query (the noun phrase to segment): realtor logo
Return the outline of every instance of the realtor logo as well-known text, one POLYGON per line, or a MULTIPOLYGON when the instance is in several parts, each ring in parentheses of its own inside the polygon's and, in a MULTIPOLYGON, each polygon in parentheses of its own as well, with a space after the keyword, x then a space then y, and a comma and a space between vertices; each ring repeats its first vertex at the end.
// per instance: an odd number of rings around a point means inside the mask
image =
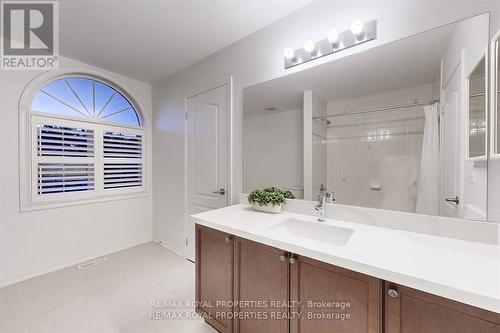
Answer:
POLYGON ((2 36, 0 69, 9 70, 39 70, 54 69, 58 67, 58 3, 54 1, 39 2, 7 1, 1 2, 1 28, 2 36))

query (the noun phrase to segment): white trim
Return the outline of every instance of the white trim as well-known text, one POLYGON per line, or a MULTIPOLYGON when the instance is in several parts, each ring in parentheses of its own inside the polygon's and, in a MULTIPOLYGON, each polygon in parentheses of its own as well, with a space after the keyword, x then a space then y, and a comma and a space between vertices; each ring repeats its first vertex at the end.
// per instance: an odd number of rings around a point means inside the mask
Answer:
POLYGON ((500 160, 500 154, 494 154, 496 155, 491 155, 488 160, 500 160))
POLYGON ((174 246, 170 243, 162 239, 154 237, 153 240, 154 243, 172 252, 180 257, 185 258, 187 258, 186 257, 182 250, 181 250, 174 246))
POLYGON ((150 196, 150 173, 145 170, 150 170, 151 157, 149 146, 151 131, 147 126, 148 122, 142 106, 127 92, 121 87, 125 85, 110 77, 108 73, 86 68, 65 68, 64 70, 50 71, 37 76, 24 88, 19 101, 19 159, 20 211, 30 211, 93 203, 104 201, 128 199, 138 197, 150 196), (60 122, 75 122, 82 123, 95 130, 94 134, 95 154, 94 162, 102 162, 94 164, 96 190, 85 193, 80 191, 78 195, 68 195, 57 198, 53 196, 51 201, 42 203, 33 201, 33 171, 34 165, 32 160, 33 142, 31 122, 34 117, 41 117, 60 122), (74 76, 94 79, 110 86, 115 89, 127 99, 135 109, 141 123, 141 127, 123 125, 103 122, 90 119, 83 119, 75 117, 61 117, 54 115, 31 111, 31 102, 38 91, 47 83, 64 77, 76 77, 74 76), (137 162, 142 164, 142 186, 131 189, 115 190, 103 190, 99 184, 99 179, 103 180, 102 170, 105 160, 98 154, 102 149, 102 140, 101 136, 103 128, 117 129, 122 132, 141 133, 143 139, 142 156, 137 162))
POLYGON ((500 39, 500 29, 493 37, 491 41, 490 62, 490 127, 489 125, 490 133, 490 142, 489 146, 490 155, 490 159, 496 160, 500 160, 500 147, 497 147, 497 139, 499 135, 496 124, 498 120, 499 115, 498 114, 497 107, 499 102, 497 97, 499 88, 498 81, 500 78, 498 78, 499 55, 500 39))
POLYGON ((51 118, 63 120, 77 121, 77 122, 93 124, 98 124, 110 126, 114 126, 122 128, 128 128, 134 130, 140 129, 144 129, 144 127, 130 126, 131 125, 122 124, 111 122, 107 122, 100 119, 95 119, 81 118, 69 116, 61 116, 54 114, 46 113, 38 111, 32 111, 28 111, 30 115, 34 115, 46 118, 51 118))
POLYGON ((304 188, 303 194, 304 200, 314 200, 312 196, 313 196, 312 158, 312 139, 313 135, 312 128, 313 106, 314 95, 312 90, 307 90, 303 92, 303 190, 304 188))
POLYGON ((228 87, 228 129, 227 133, 228 137, 228 186, 227 190, 228 200, 228 205, 233 205, 233 199, 232 197, 233 193, 233 181, 234 183, 233 174, 233 137, 234 139, 233 132, 234 134, 233 127, 234 116, 233 112, 234 110, 233 105, 234 99, 233 95, 234 91, 233 78, 232 74, 229 78, 228 87))
MULTIPOLYGON (((468 121, 464 121, 465 117, 464 114, 467 113, 466 109, 468 102, 466 102, 466 96, 469 94, 465 84, 467 78, 466 67, 466 49, 461 49, 460 61, 458 65, 460 66, 460 90, 459 101, 456 103, 461 103, 460 112, 461 114, 457 116, 458 134, 458 150, 457 154, 458 164, 458 174, 455 175, 455 179, 457 188, 457 195, 463 201, 465 194, 465 178, 464 180, 465 163, 464 159, 466 147, 464 145, 464 137, 468 130, 464 133, 466 123, 468 127, 468 121)), ((459 205, 456 211, 457 215, 454 217, 463 217, 464 205, 459 205)))
POLYGON ((464 130, 464 137, 465 141, 464 152, 464 161, 482 161, 487 160, 488 156, 488 141, 489 133, 488 126, 488 120, 489 116, 488 107, 489 89, 488 85, 489 75, 488 67, 489 61, 488 45, 483 51, 478 61, 476 61, 470 72, 466 76, 464 83, 464 104, 463 102, 464 110, 463 114, 465 127, 464 130), (470 97, 469 99, 470 78, 472 74, 476 69, 484 58, 485 66, 484 70, 485 74, 485 97, 484 95, 485 103, 485 120, 486 124, 485 143, 485 151, 484 155, 472 157, 469 156, 470 151, 469 146, 469 120, 469 108, 470 97))
POLYGON ((80 263, 100 257, 105 256, 111 255, 115 253, 123 251, 133 247, 143 245, 151 242, 151 239, 146 241, 141 241, 128 243, 127 245, 119 246, 112 247, 100 250, 91 255, 81 257, 77 257, 52 265, 46 267, 33 270, 26 273, 21 274, 8 277, 4 279, 0 280, 0 288, 15 284, 20 282, 56 271, 73 266, 80 263))
POLYGON ((147 197, 151 196, 150 192, 144 191, 142 192, 131 193, 113 194, 107 195, 96 198, 87 199, 67 200, 60 202, 54 202, 39 204, 32 204, 27 207, 23 207, 22 212, 25 212, 42 210, 58 208, 72 206, 77 206, 84 205, 93 204, 110 201, 123 200, 147 197))
POLYGON ((184 133, 183 138, 183 166, 182 170, 184 174, 184 185, 183 183, 184 199, 183 208, 184 220, 183 227, 184 225, 183 242, 184 244, 181 251, 178 253, 182 253, 182 257, 187 258, 188 256, 188 250, 187 246, 186 241, 188 237, 188 175, 187 171, 188 165, 188 146, 187 142, 188 134, 188 96, 185 96, 184 101, 184 125, 183 129, 184 133))

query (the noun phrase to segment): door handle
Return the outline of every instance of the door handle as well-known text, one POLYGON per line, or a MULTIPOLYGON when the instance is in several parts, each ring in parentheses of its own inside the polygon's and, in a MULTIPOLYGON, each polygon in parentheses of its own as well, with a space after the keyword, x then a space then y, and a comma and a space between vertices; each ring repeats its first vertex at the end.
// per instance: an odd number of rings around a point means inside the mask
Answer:
POLYGON ((225 189, 222 188, 218 190, 211 192, 214 194, 225 195, 226 192, 225 189))
POLYGON ((456 204, 457 205, 459 205, 460 201, 459 197, 457 196, 453 198, 445 198, 445 201, 450 202, 452 202, 456 204))

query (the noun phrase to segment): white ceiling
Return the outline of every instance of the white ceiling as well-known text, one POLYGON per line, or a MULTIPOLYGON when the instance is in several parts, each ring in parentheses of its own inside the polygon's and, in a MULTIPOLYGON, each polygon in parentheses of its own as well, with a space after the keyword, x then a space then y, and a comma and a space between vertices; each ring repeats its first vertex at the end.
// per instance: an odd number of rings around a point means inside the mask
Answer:
POLYGON ((134 0, 60 0, 60 54, 99 67, 148 82, 155 82, 237 41, 312 1, 309 0, 134 0))
POLYGON ((369 95, 394 90, 406 88, 433 82, 439 76, 440 62, 448 44, 455 25, 453 24, 384 45, 299 72, 244 89, 244 114, 248 114, 266 112, 265 108, 271 106, 278 112, 302 107, 302 98, 304 90, 312 90, 326 101, 338 100, 369 95))

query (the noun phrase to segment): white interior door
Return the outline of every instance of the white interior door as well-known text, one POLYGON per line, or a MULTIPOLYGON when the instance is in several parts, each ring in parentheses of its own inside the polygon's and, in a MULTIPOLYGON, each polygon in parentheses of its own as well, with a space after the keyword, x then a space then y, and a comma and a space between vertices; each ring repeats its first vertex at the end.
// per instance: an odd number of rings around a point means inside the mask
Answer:
POLYGON ((440 216, 459 217, 460 213, 459 204, 451 201, 445 201, 458 197, 460 201, 460 174, 461 156, 460 152, 461 144, 461 123, 462 116, 461 103, 462 81, 462 63, 455 70, 451 77, 444 88, 443 95, 443 111, 441 115, 442 145, 441 143, 442 169, 442 192, 440 200, 440 216))
POLYGON ((187 105, 187 217, 186 257, 194 261, 195 253, 194 222, 190 215, 213 209, 224 207, 228 205, 228 123, 228 86, 225 85, 188 98, 187 105))

